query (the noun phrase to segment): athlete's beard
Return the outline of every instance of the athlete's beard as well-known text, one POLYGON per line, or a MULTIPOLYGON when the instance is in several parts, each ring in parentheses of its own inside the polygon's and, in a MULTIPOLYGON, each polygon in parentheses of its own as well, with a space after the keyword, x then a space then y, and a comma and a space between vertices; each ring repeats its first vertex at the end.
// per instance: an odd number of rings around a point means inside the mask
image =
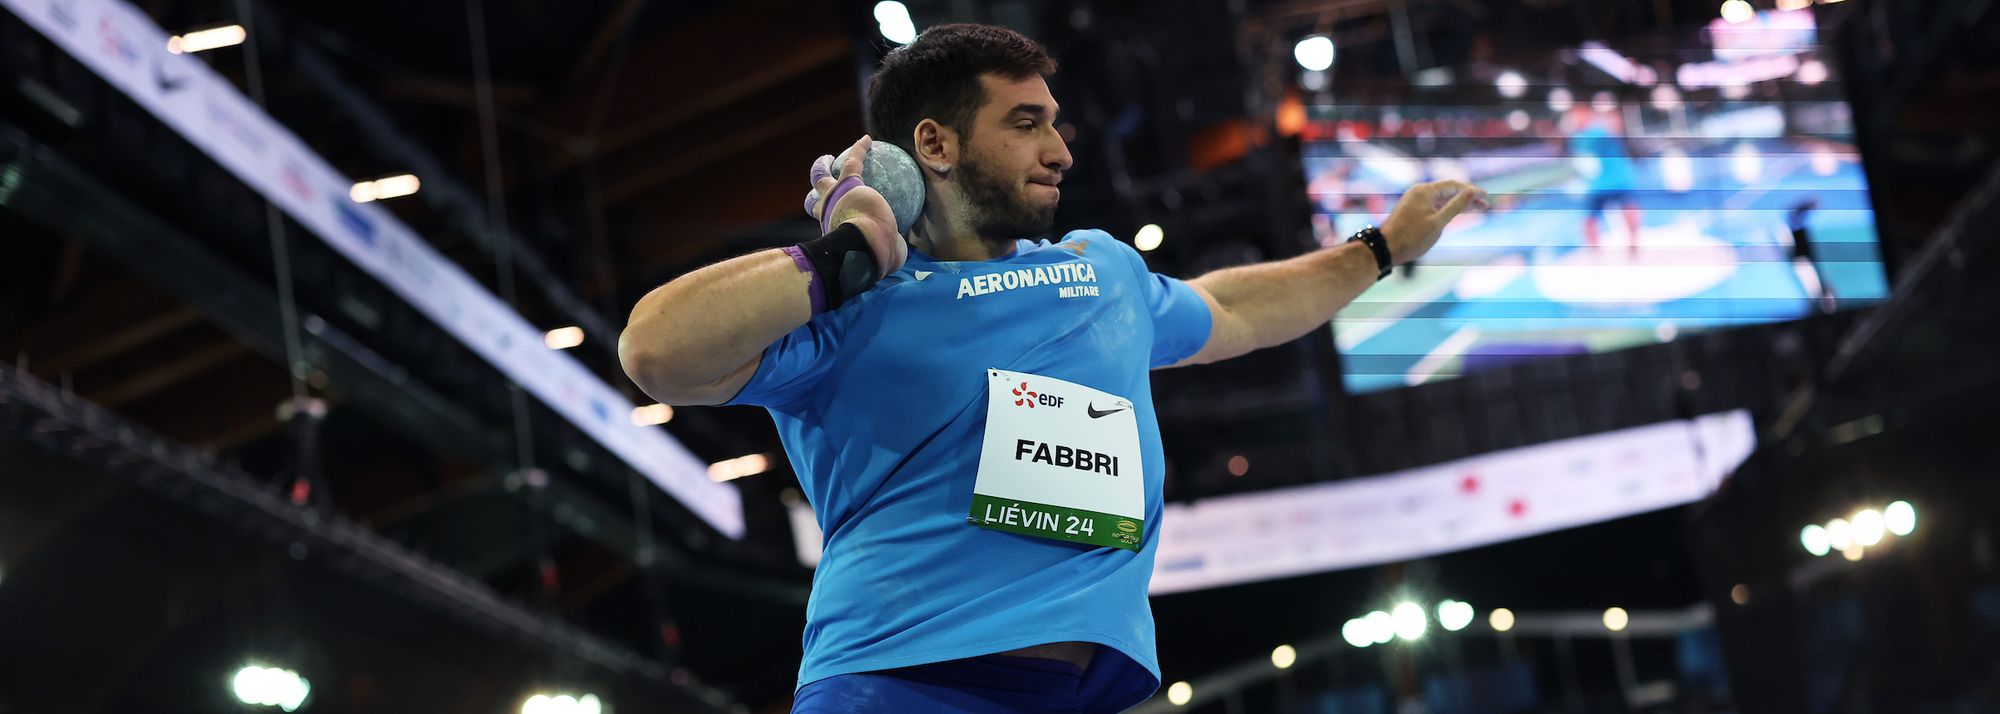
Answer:
POLYGON ((973 213, 972 226, 980 237, 992 239, 1011 240, 1047 234, 1052 227, 1055 209, 1054 202, 1044 209, 1026 205, 1021 184, 1009 182, 986 170, 984 164, 968 154, 958 165, 960 189, 973 213))

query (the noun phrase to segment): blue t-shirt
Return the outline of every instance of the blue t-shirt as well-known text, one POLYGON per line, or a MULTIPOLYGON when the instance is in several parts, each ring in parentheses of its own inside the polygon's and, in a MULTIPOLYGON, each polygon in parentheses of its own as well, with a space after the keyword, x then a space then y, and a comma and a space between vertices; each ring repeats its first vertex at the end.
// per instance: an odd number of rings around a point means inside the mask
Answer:
POLYGON ((1599 173, 1588 183, 1591 191, 1626 190, 1634 188, 1637 180, 1635 163, 1627 153, 1623 140, 1615 135, 1602 124, 1594 124, 1572 135, 1572 148, 1577 155, 1595 157, 1599 163, 1599 173))
POLYGON ((1148 371, 1190 357, 1207 342, 1212 318, 1201 297, 1181 281, 1149 272, 1136 251, 1100 230, 1072 231, 1058 243, 1019 241, 1013 253, 991 261, 937 261, 912 249, 905 266, 839 308, 819 315, 767 348, 753 377, 730 403, 767 406, 825 537, 807 614, 799 685, 832 676, 960 659, 1062 641, 1097 642, 1122 682, 1114 709, 1141 702, 1159 686, 1153 619, 1147 599, 1162 511, 1163 458, 1148 371), (1093 547, 989 530, 968 522, 986 418, 987 368, 1035 373, 1123 396, 1135 404, 1144 473, 1145 531, 1140 551, 1093 547))

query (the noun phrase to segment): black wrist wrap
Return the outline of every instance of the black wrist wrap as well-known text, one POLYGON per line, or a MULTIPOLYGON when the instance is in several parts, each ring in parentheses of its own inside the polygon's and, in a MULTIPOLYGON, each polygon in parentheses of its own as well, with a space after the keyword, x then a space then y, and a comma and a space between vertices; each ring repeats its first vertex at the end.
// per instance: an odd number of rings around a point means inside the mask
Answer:
POLYGON ((875 257, 862 231, 851 223, 842 223, 822 237, 798 244, 800 250, 811 264, 819 283, 824 289, 825 309, 830 310, 837 308, 849 297, 865 291, 877 280, 875 257))

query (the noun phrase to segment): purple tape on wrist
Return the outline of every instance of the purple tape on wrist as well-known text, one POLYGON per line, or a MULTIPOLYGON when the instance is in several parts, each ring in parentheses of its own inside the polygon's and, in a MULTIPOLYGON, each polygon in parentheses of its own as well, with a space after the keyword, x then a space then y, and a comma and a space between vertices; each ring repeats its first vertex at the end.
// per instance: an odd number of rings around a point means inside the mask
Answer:
POLYGON ((826 310, 826 298, 823 278, 815 271, 811 262, 800 247, 793 245, 780 248, 784 252, 790 256, 800 271, 809 274, 811 278, 808 288, 811 304, 812 314, 816 315, 826 310))
POLYGON ((858 175, 852 175, 840 180, 823 200, 820 217, 822 235, 830 233, 833 226, 831 220, 834 209, 842 197, 855 188, 864 185, 862 177, 858 175))

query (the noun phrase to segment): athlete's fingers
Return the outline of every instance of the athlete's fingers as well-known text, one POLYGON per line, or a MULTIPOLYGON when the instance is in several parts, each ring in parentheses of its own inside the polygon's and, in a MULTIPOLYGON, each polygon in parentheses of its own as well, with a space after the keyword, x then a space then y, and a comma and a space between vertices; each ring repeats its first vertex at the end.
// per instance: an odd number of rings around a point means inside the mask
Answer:
POLYGON ((839 168, 839 178, 862 175, 863 170, 863 159, 867 154, 869 147, 872 142, 871 137, 864 135, 847 151, 847 159, 839 168))

